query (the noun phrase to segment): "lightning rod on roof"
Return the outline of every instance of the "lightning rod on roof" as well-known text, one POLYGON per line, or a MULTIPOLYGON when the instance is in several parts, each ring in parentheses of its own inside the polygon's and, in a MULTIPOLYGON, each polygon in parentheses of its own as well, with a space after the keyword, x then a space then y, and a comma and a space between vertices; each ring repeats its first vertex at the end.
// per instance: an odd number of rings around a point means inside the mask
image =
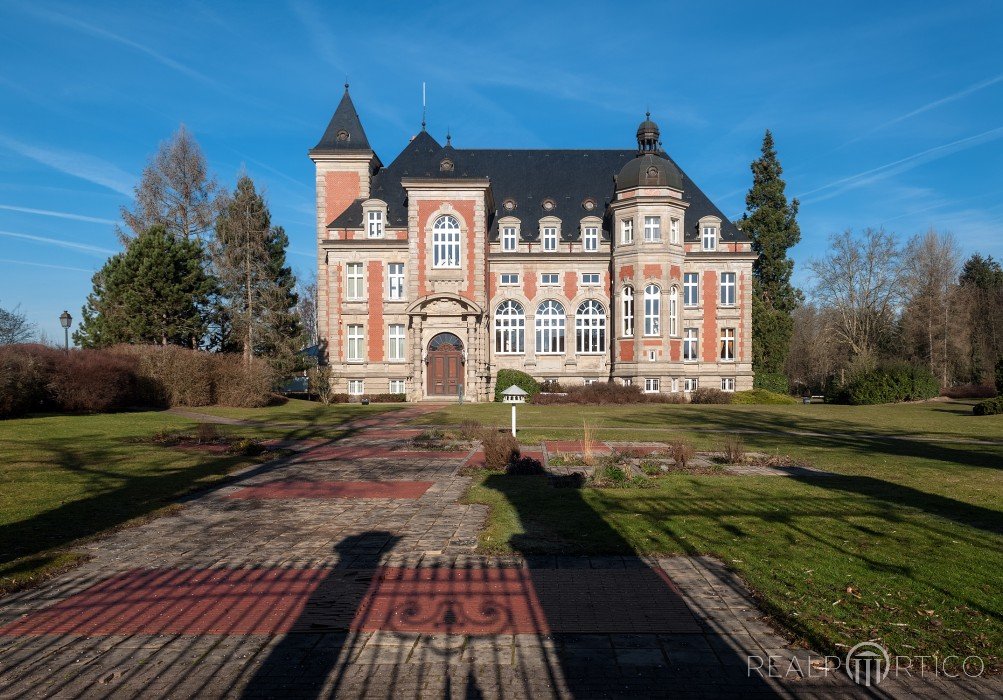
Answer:
POLYGON ((424 80, 422 83, 422 121, 421 125, 423 133, 426 129, 426 84, 424 80))

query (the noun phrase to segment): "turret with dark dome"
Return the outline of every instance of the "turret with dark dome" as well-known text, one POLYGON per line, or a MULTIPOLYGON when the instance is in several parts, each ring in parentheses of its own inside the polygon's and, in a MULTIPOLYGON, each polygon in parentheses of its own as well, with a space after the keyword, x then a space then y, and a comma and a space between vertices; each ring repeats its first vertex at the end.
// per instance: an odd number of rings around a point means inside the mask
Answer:
POLYGON ((637 129, 638 153, 637 157, 625 164, 616 177, 616 190, 621 190, 639 187, 669 187, 679 190, 683 189, 681 171, 663 155, 659 144, 660 131, 658 125, 650 119, 650 111, 637 129))

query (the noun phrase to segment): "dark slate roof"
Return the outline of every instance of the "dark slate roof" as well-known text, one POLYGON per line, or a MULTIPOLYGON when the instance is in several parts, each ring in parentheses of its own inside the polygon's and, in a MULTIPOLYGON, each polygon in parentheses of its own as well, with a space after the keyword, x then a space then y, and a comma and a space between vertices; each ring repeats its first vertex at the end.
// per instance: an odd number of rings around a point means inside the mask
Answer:
MULTIPOLYGON (((498 240, 497 220, 503 216, 514 216, 521 221, 521 238, 525 241, 538 241, 540 218, 556 215, 562 222, 562 240, 579 240, 579 221, 586 216, 597 216, 604 219, 603 236, 608 241, 612 224, 605 212, 615 193, 615 176, 638 155, 636 150, 561 150, 461 149, 441 145, 427 132, 421 131, 391 164, 377 171, 373 178, 370 197, 388 202, 388 228, 406 227, 407 218, 406 192, 400 183, 403 178, 427 178, 446 179, 489 178, 496 208, 489 217, 489 239, 498 240), (506 211, 502 204, 510 198, 517 203, 514 211, 506 211), (589 212, 582 205, 587 198, 595 201, 596 208, 589 212), (556 206, 550 211, 543 209, 543 201, 552 199, 556 206), (448 157, 453 169, 442 170, 442 161, 448 157)), ((725 241, 748 240, 665 153, 661 154, 680 174, 684 200, 688 202, 686 240, 699 240, 697 221, 704 216, 713 215, 722 219, 721 239, 725 241)), ((330 224, 330 228, 358 228, 362 226, 362 200, 357 200, 330 224)))
POLYGON ((317 145, 312 149, 311 153, 358 151, 372 151, 356 110, 348 92, 348 86, 346 82, 345 92, 327 128, 317 145), (342 131, 348 138, 338 138, 342 131))

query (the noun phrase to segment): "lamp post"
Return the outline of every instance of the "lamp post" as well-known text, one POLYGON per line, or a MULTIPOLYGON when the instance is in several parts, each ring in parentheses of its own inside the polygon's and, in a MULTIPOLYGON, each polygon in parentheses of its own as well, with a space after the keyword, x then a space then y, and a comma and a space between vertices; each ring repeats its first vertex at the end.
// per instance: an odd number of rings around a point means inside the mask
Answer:
POLYGON ((69 348, 68 331, 72 323, 72 316, 65 310, 59 317, 60 323, 64 330, 64 335, 65 349, 67 352, 69 348))

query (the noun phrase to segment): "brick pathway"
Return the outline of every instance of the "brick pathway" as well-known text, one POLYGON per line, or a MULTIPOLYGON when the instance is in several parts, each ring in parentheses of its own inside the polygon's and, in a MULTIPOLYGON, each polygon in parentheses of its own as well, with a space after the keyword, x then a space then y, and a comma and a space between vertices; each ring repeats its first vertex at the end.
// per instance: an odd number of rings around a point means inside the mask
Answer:
MULTIPOLYGON (((484 557, 473 554, 486 509, 458 502, 470 481, 457 473, 473 453, 396 452, 414 432, 398 428, 408 413, 359 420, 351 437, 334 444, 308 444, 292 457, 246 470, 229 485, 188 500, 180 513, 120 532, 89 545, 92 560, 40 587, 0 600, 0 698, 58 697, 579 697, 866 696, 841 672, 780 680, 748 675, 748 655, 796 658, 806 672, 813 670, 807 651, 791 649, 769 628, 746 589, 715 560, 699 557, 484 557)), ((881 696, 978 697, 1001 689, 998 683, 929 682, 899 686, 887 679, 881 686, 881 696)))

